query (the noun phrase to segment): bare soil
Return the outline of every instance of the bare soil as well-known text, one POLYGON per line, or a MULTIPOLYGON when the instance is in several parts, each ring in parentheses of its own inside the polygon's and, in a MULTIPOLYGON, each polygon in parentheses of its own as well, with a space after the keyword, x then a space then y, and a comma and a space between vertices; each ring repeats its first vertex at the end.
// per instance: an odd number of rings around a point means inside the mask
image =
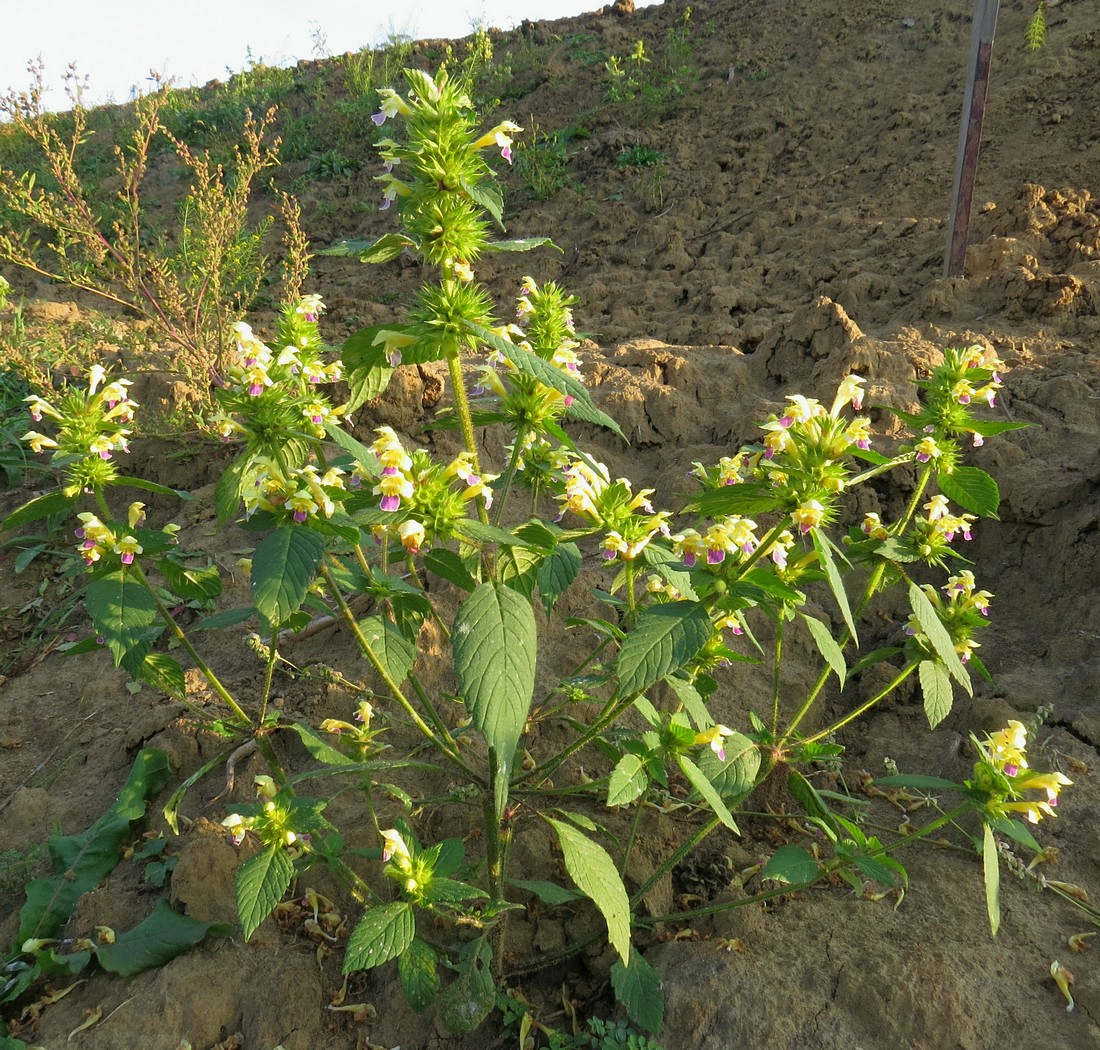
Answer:
MULTIPOLYGON (((930 733, 917 696, 904 692, 843 733, 845 774, 880 773, 888 756, 903 769, 959 778, 968 772, 967 737, 1054 707, 1036 742, 1043 764, 1073 778, 1058 814, 1036 832, 1057 854, 1047 876, 1094 891, 1100 884, 1100 757, 1100 366, 1100 23, 1092 0, 1048 3, 1049 41, 1036 56, 1021 46, 1031 2, 1003 0, 965 276, 941 277, 970 27, 968 5, 916 0, 854 5, 833 0, 715 0, 691 5, 693 83, 654 110, 608 103, 601 56, 629 53, 638 38, 656 56, 687 8, 674 0, 643 12, 534 23, 497 40, 497 53, 534 74, 532 91, 503 102, 499 112, 543 133, 584 124, 568 169, 574 185, 538 202, 514 172, 509 177, 507 223, 511 236, 551 234, 563 251, 487 262, 483 274, 506 303, 526 270, 577 292, 584 369, 596 401, 622 424, 631 446, 582 427, 578 436, 613 468, 669 498, 687 490, 686 471, 735 449, 788 392, 819 396, 851 369, 869 378, 870 403, 906 407, 942 347, 982 343, 1009 364, 999 417, 1033 425, 974 449, 972 461, 1000 480, 1001 520, 981 523, 967 552, 995 600, 980 654, 995 676, 930 733), (665 166, 624 169, 615 161, 633 145, 663 151, 665 166)), ((827 887, 768 908, 738 909, 681 939, 672 925, 644 948, 664 977, 668 1012, 660 1040, 667 1049, 976 1050, 996 1046, 1100 1047, 1100 965, 1066 945, 1090 923, 1066 903, 1005 875, 1003 932, 990 939, 978 860, 966 852, 923 845, 905 857, 912 883, 904 899, 857 900, 846 887, 827 887), (1068 1014, 1048 972, 1055 958, 1074 971, 1077 1010, 1068 1014)), ((386 1047, 480 1049, 513 1044, 496 1020, 465 1040, 449 1036, 405 1005, 391 967, 354 978, 344 1001, 372 1005, 365 1020, 330 1008, 341 987, 339 950, 323 951, 295 921, 265 923, 251 940, 213 940, 161 969, 128 980, 96 974, 42 1014, 24 1037, 47 1048, 210 1050, 240 1032, 247 1050, 386 1047), (68 1034, 99 1006, 105 1019, 68 1042, 68 1034)), ((0 637, 12 652, 0 690, 0 823, 4 850, 25 850, 27 877, 41 871, 41 844, 52 830, 81 831, 111 804, 140 746, 164 747, 180 781, 217 752, 218 742, 148 687, 134 694, 101 654, 64 658, 54 647, 83 631, 78 613, 35 647, 25 645, 31 629, 65 594, 42 560, 17 575, 12 546, 0 552, 0 637)), ((190 795, 168 895, 177 907, 203 919, 234 920, 233 871, 243 856, 223 836, 224 782, 213 777, 190 795)), ((329 304, 328 335, 398 317, 420 274, 399 262, 379 267, 319 257, 313 284, 329 304)), ((727 874, 768 856, 779 840, 749 820, 744 838, 720 840, 646 901, 652 915, 671 909, 684 894, 740 893, 727 874)), ((355 205, 378 196, 369 159, 357 177, 305 189, 306 227, 315 244, 382 234, 392 221, 355 205)), ((567 1009, 608 1010, 607 952, 512 982, 556 1027, 568 1027, 567 1009)), ((358 417, 360 435, 385 422, 419 443, 443 448, 453 437, 423 434, 441 406, 439 375, 412 367, 358 417)), ((209 496, 226 456, 206 444, 138 442, 129 470, 209 496)), ((82 903, 67 933, 136 925, 157 898, 127 861, 82 903)), ((153 509, 184 524, 183 542, 216 558, 229 575, 253 538, 166 503, 153 509)), ((541 909, 516 926, 511 961, 567 945, 587 928, 584 915, 541 909)), ((285 675, 279 682, 281 708, 294 717, 348 717, 349 697, 335 686, 285 675)), ((238 632, 209 638, 210 660, 246 698, 263 673, 238 632)), ((764 687, 743 669, 725 679, 714 711, 727 725, 742 725, 764 687)), ((683 830, 676 814, 656 814, 645 828, 636 879, 683 830)), ((346 637, 319 635, 287 651, 298 666, 354 659, 346 637)), ((534 827, 520 832, 515 863, 544 876, 559 866, 534 827)), ((0 943, 14 939, 21 886, 17 868, 0 906, 0 943)), ((354 845, 368 845, 364 821, 350 803, 335 814, 354 845)), ((329 879, 308 879, 355 923, 358 909, 329 879)), ((56 289, 36 288, 43 313, 79 314, 56 289)), ((885 511, 905 496, 900 484, 871 493, 885 511)), ((456 818, 444 811, 419 818, 426 837, 456 818)), ((232 797, 246 799, 256 765, 243 765, 232 797)), ((875 819, 897 825, 905 815, 878 801, 875 819)), ((224 602, 243 604, 247 584, 234 577, 224 602)), ((140 830, 163 831, 159 799, 140 830)), ((811 654, 794 654, 792 696, 811 654)), ((30 497, 26 489, 2 495, 5 510, 30 497)), ((802 845, 809 840, 792 825, 783 838, 802 845)), ((305 757, 283 744, 288 763, 305 757)))

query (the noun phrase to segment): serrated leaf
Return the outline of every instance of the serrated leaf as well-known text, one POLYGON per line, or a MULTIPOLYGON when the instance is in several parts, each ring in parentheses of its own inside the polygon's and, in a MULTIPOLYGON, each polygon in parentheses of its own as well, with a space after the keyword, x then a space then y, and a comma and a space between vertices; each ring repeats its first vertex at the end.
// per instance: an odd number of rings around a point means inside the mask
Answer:
POLYGON ((616 764, 609 779, 607 803, 609 807, 627 805, 639 797, 648 787, 649 780, 643 759, 633 754, 624 754, 616 764))
POLYGON ((242 456, 232 462, 220 475, 215 487, 216 522, 220 526, 225 524, 237 514, 242 502, 242 491, 247 470, 249 464, 246 457, 242 456))
POLYGON ((943 665, 931 660, 926 660, 919 663, 918 674, 924 702, 924 709, 930 728, 935 728, 950 712, 954 700, 949 676, 943 665))
POLYGON ((293 876, 293 864, 289 857, 279 845, 272 845, 245 861, 237 871, 235 883, 236 897, 244 938, 246 942, 264 920, 270 915, 289 887, 293 876))
POLYGON ((778 509, 780 505, 780 500, 772 486, 756 482, 744 482, 703 492, 688 502, 685 509, 710 517, 718 517, 734 514, 745 516, 767 513, 778 509))
POLYGON ((401 234, 388 232, 363 249, 358 252, 361 263, 378 264, 389 261, 401 254, 406 248, 416 248, 416 242, 401 234))
POLYGON ((732 815, 724 803, 718 791, 701 769, 684 754, 680 754, 677 759, 679 766, 684 774, 695 789, 705 800, 722 823, 736 834, 740 834, 739 829, 732 815))
POLYGON ((549 555, 539 565, 537 571, 537 582, 540 598, 548 616, 556 603, 576 579, 582 563, 582 558, 577 544, 570 542, 558 543, 549 555))
POLYGON ((216 597, 222 592, 220 572, 216 564, 201 568, 188 568, 179 564, 170 558, 161 558, 158 563, 158 567, 163 574, 171 590, 181 598, 204 600, 216 597))
POLYGON ((299 609, 317 572, 324 554, 325 544, 322 536, 302 525, 293 525, 280 528, 263 540, 254 553, 252 560, 251 589, 257 611, 272 625, 281 625, 299 609))
POLYGON ((542 902, 551 906, 560 906, 581 900, 586 899, 582 893, 549 881, 539 880, 532 881, 516 880, 509 880, 510 884, 533 894, 542 902))
POLYGON ((327 247, 314 249, 317 255, 332 257, 358 257, 364 251, 370 247, 374 242, 363 239, 343 239, 327 247))
POLYGON ((353 412, 363 404, 381 395, 388 385, 394 371, 387 358, 385 346, 373 342, 381 331, 401 331, 401 325, 376 325, 359 330, 346 339, 341 350, 341 360, 350 396, 344 414, 353 412))
POLYGON ((701 694, 693 682, 682 676, 674 674, 667 677, 666 681, 682 705, 695 726, 696 730, 700 732, 711 727, 714 723, 701 694))
POLYGON ((482 1023, 496 1005, 496 991, 492 973, 492 948, 487 939, 483 937, 466 946, 463 959, 458 968, 458 975, 439 997, 438 1016, 444 1028, 453 1035, 472 1031, 482 1023))
POLYGON ((974 695, 969 676, 956 651, 946 628, 943 624, 927 596, 917 584, 911 583, 909 589, 910 604, 916 616, 922 632, 929 640, 935 652, 951 676, 962 685, 968 695, 974 695))
POLYGON ((463 189, 473 201, 490 213, 498 225, 503 229, 502 217, 503 207, 503 193, 499 186, 492 182, 467 180, 463 179, 461 183, 463 189))
POLYGON ((813 529, 811 533, 814 547, 818 555, 820 564, 825 573, 827 581, 853 641, 858 646, 858 635, 841 575, 833 557, 833 544, 821 529, 813 529))
POLYGON ((955 467, 950 474, 941 472, 937 476, 937 483, 943 495, 967 511, 983 517, 996 518, 1000 501, 1000 493, 995 479, 984 471, 977 467, 961 465, 955 467))
POLYGON ((192 631, 220 629, 236 625, 246 621, 256 615, 256 609, 252 607, 224 610, 197 621, 188 628, 192 631))
POLYGON ((65 496, 60 490, 34 498, 6 516, 0 525, 1 533, 73 508, 77 499, 65 496))
POLYGON ((460 881, 434 875, 428 884, 424 892, 424 903, 454 903, 478 899, 488 899, 488 894, 483 890, 460 881))
POLYGON ((455 532, 465 538, 481 544, 497 544, 503 547, 515 546, 533 548, 534 544, 520 536, 497 527, 486 524, 475 518, 465 518, 455 524, 455 532))
POLYGON ((761 879, 770 879, 790 885, 797 885, 814 882, 820 872, 819 863, 809 852, 800 847, 788 845, 779 848, 769 860, 760 874, 761 879))
POLYGON ((544 385, 574 399, 568 411, 577 418, 606 428, 626 439, 616 421, 595 406, 586 387, 580 381, 534 353, 500 337, 489 329, 479 325, 467 324, 468 330, 480 340, 502 353, 521 371, 532 376, 544 385))
POLYGON ((576 886, 593 901, 607 923, 609 940, 625 965, 630 961, 630 917, 629 900, 621 878, 611 857, 600 845, 569 824, 546 817, 558 836, 566 869, 576 886))
POLYGON ((884 886, 904 886, 907 880, 904 870, 897 861, 860 855, 851 858, 852 865, 865 877, 884 886))
POLYGON ((527 599, 531 599, 537 579, 537 569, 545 559, 544 553, 532 547, 508 546, 500 551, 497 562, 497 577, 500 581, 521 594, 527 599))
POLYGON ((549 237, 542 236, 516 239, 489 241, 484 246, 486 250, 501 252, 525 252, 541 246, 546 246, 562 251, 549 237))
POLYGON ((1029 427, 1032 424, 1015 422, 1004 422, 976 419, 968 419, 967 425, 968 429, 985 437, 995 436, 1004 433, 1029 427))
POLYGON ((631 1020, 640 1027, 654 1035, 658 1034, 664 1020, 664 1001, 661 975, 644 959, 640 952, 635 951, 631 955, 629 965, 624 965, 621 960, 616 960, 611 967, 611 981, 616 998, 624 1007, 631 1020))
POLYGON ((99 883, 116 867, 120 859, 119 850, 124 838, 131 833, 130 825, 145 815, 146 801, 160 791, 172 776, 166 753, 157 749, 143 749, 136 757, 127 780, 109 810, 82 832, 68 836, 52 835, 48 844, 54 875, 35 879, 26 886, 26 901, 20 912, 20 922, 16 942, 21 944, 30 937, 54 937, 69 919, 80 897, 99 883))
POLYGON ((331 766, 344 766, 356 764, 352 758, 335 748, 311 726, 303 723, 294 723, 289 727, 296 733, 311 756, 317 760, 331 766))
POLYGON ((359 621, 360 630, 373 651, 395 683, 399 685, 405 682, 414 665, 417 655, 416 646, 400 632, 392 622, 382 616, 372 616, 359 621))
POLYGON ((727 757, 723 762, 712 749, 707 749, 701 756, 698 763, 700 769, 723 798, 737 802, 747 796, 754 787, 761 760, 759 749, 750 738, 740 733, 735 733, 726 737, 722 743, 727 757))
POLYGON ((414 938, 415 928, 415 918, 411 905, 406 902, 400 901, 370 908, 364 915, 349 938, 342 971, 348 973, 376 967, 404 953, 414 938))
POLYGON ((839 681, 840 688, 843 689, 846 679, 847 668, 842 651, 825 624, 815 618, 803 614, 803 618, 819 650, 832 670, 836 673, 839 681))
POLYGON ((877 787, 889 787, 912 788, 928 791, 947 790, 962 790, 961 785, 943 778, 917 774, 899 774, 874 779, 872 783, 877 787))
POLYGON ((991 827, 987 824, 983 824, 983 845, 982 850, 984 883, 987 911, 992 936, 996 938, 1001 920, 1000 899, 999 854, 991 827))
POLYGON ((477 587, 478 583, 471 574, 460 556, 456 553, 443 548, 436 548, 431 550, 425 555, 424 564, 426 569, 430 572, 468 592, 472 591, 477 587))
POLYGON ((176 698, 186 697, 186 684, 184 671, 180 663, 166 654, 158 652, 148 652, 144 657, 134 677, 146 682, 167 695, 176 698))
POLYGON ((452 648, 459 689, 475 726, 498 755, 497 781, 494 786, 498 811, 503 809, 513 760, 529 711, 534 692, 537 630, 530 602, 514 590, 493 581, 479 586, 461 605, 456 615, 452 631, 452 648))
POLYGON ((203 921, 175 911, 166 900, 162 899, 157 902, 152 913, 133 929, 117 934, 113 943, 97 944, 94 949, 97 960, 106 971, 126 978, 161 966, 198 944, 210 933, 221 936, 229 936, 234 928, 230 925, 203 921))
POLYGON ((616 661, 619 680, 618 694, 625 697, 642 691, 685 665, 710 639, 713 629, 709 615, 704 606, 696 602, 676 601, 653 606, 640 614, 633 630, 625 638, 616 661))
POLYGON ((120 570, 95 578, 87 587, 85 593, 86 608, 97 630, 111 650, 116 668, 128 652, 143 642, 150 627, 157 622, 158 614, 155 599, 147 588, 120 570))
POLYGON ((440 986, 440 979, 437 967, 437 956, 435 950, 423 941, 414 937, 405 951, 399 955, 397 963, 399 978, 407 1000, 415 1012, 421 1013, 430 1007, 434 1001, 440 986))

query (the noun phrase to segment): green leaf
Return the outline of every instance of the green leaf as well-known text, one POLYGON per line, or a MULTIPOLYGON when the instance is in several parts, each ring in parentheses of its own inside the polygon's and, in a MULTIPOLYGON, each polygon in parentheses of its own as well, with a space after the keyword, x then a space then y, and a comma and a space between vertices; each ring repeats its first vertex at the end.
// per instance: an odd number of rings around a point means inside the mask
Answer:
POLYGON ((564 396, 573 397, 574 401, 568 411, 577 418, 607 428, 626 440, 617 422, 593 405, 587 388, 580 381, 534 353, 498 336, 488 328, 468 323, 467 329, 480 340, 504 354, 520 371, 532 376, 544 385, 556 390, 564 396))
POLYGON ((549 615, 557 601, 562 597, 574 581, 579 572, 582 562, 580 551, 575 543, 565 542, 556 545, 552 551, 539 565, 537 571, 537 582, 539 593, 544 609, 549 615))
POLYGON ((498 579, 512 589, 523 595, 526 599, 531 600, 537 579, 538 566, 546 559, 544 553, 531 547, 509 546, 502 549, 497 560, 498 579))
POLYGON ((251 857, 242 864, 236 874, 236 898, 245 942, 249 938, 274 909, 290 885, 293 875, 293 863, 280 845, 276 844, 251 857))
POLYGON ((967 422, 967 428, 972 431, 985 437, 995 436, 1004 433, 1028 427, 1032 424, 1013 422, 1002 422, 970 418, 967 422))
POLYGON ((415 918, 411 905, 402 901, 371 907, 364 915, 349 938, 342 972, 349 973, 376 967, 404 953, 412 942, 415 931, 415 918))
POLYGON ((473 201, 490 213, 498 225, 503 229, 502 217, 503 205, 503 193, 499 186, 492 182, 461 179, 461 186, 473 201))
POLYGON ((461 605, 456 615, 452 631, 453 656, 460 694, 464 699, 474 724, 498 757, 496 792, 498 815, 502 813, 513 760, 529 711, 534 692, 537 631, 531 603, 512 589, 493 581, 479 586, 461 605))
POLYGON ((87 587, 85 593, 86 608, 98 632, 112 652, 115 666, 120 666, 122 659, 129 651, 142 643, 149 628, 158 621, 158 613, 155 599, 147 588, 121 570, 97 577, 87 587))
POLYGON ((330 766, 338 766, 357 765, 352 758, 335 748, 310 725, 302 723, 294 723, 290 727, 299 737, 307 750, 313 758, 330 766))
POLYGON ((953 694, 949 675, 943 665, 930 659, 920 662, 918 669, 919 679, 924 700, 924 709, 930 728, 935 728, 950 712, 953 700, 953 694))
POLYGON ((740 834, 739 829, 732 815, 724 803, 718 791, 701 769, 684 754, 679 754, 676 759, 682 771, 692 785, 706 801, 720 821, 736 834, 740 834))
POLYGON ((534 544, 520 536, 472 518, 459 520, 455 525, 455 531, 461 536, 474 542, 484 544, 497 544, 504 547, 515 546, 533 548, 534 544))
POLYGON ((326 438, 350 454, 361 465, 373 471, 378 468, 377 459, 368 447, 359 441, 346 431, 337 423, 328 419, 325 424, 326 438))
POLYGON ((179 834, 178 823, 179 819, 178 808, 188 790, 203 778, 209 771, 217 766, 222 765, 237 746, 236 742, 218 754, 204 764, 179 785, 172 793, 162 811, 165 821, 175 834, 179 834))
POLYGON ((858 636, 841 575, 834 560, 832 552, 835 548, 825 533, 819 529, 812 529, 811 533, 814 547, 831 590, 854 642, 858 646, 858 636))
POLYGON ((496 1005, 496 991, 492 973, 492 948, 487 938, 482 937, 466 946, 463 960, 458 966, 459 974, 439 997, 438 1017, 444 1028, 453 1035, 472 1031, 482 1023, 496 1005))
POLYGON ((772 486, 757 482, 745 482, 703 492, 688 502, 685 509, 710 517, 718 517, 734 514, 748 516, 770 512, 779 509, 780 501, 772 486))
POLYGON ((359 621, 360 630, 376 656, 392 679, 399 685, 405 682, 414 665, 417 655, 416 646, 403 635, 391 621, 381 616, 372 616, 359 621))
POLYGON ((946 668, 947 672, 961 684, 968 695, 973 695, 973 689, 968 674, 955 649, 947 630, 927 596, 917 584, 911 583, 909 589, 910 604, 916 616, 922 632, 929 640, 936 654, 946 668))
POLYGON ((816 880, 820 873, 819 863, 809 852, 800 847, 788 845, 779 848, 769 860, 760 874, 761 879, 770 879, 790 885, 810 883, 816 880))
POLYGON ((264 539, 253 554, 251 578, 252 595, 257 611, 273 626, 280 625, 299 609, 317 572, 324 554, 325 542, 319 534, 302 525, 292 525, 280 528, 264 539))
POLYGON ((618 656, 619 695, 625 697, 642 691, 685 665, 709 640, 713 632, 709 614, 701 603, 677 601, 654 606, 639 614, 634 630, 629 633, 623 643, 618 656))
POLYGON ((545 817, 554 829, 562 849, 566 870, 577 887, 593 901, 607 923, 609 939, 625 966, 630 960, 630 913, 628 897, 621 878, 611 857, 600 845, 569 824, 545 817))
POLYGON ((421 1013, 431 1006, 440 987, 440 979, 437 968, 437 956, 435 950, 428 944, 414 936, 406 950, 399 955, 397 962, 399 978, 407 1000, 415 1012, 421 1013))
POLYGON ((322 256, 351 258, 360 256, 362 252, 369 248, 374 242, 362 239, 343 239, 328 247, 315 249, 316 254, 322 256))
POLYGON ((171 590, 177 595, 186 599, 204 600, 216 597, 222 592, 221 578, 217 564, 202 568, 188 568, 169 558, 163 558, 158 561, 158 567, 163 574, 171 590))
POLYGON ((237 514, 242 502, 242 491, 249 465, 249 459, 243 455, 235 460, 221 474, 215 486, 215 504, 218 526, 224 525, 237 514))
POLYGON ((708 748, 701 756, 698 764, 700 769, 724 800, 740 801, 752 791, 761 760, 759 749, 751 739, 739 732, 724 738, 725 761, 720 760, 714 751, 708 748))
POLYGON ((994 478, 984 471, 976 467, 959 465, 950 474, 941 472, 936 476, 941 493, 965 510, 983 517, 996 518, 999 509, 1000 497, 998 486, 994 478))
POLYGON ((486 250, 501 252, 525 252, 539 247, 546 246, 562 251, 549 237, 540 236, 518 239, 488 241, 484 246, 486 250))
POLYGON ((639 951, 631 954, 629 965, 624 965, 619 959, 614 962, 611 969, 611 982, 617 1000, 622 1003, 628 1015, 633 1022, 656 1036, 664 1021, 664 1000, 661 976, 644 958, 639 951))
POLYGON ((437 876, 433 876, 428 883, 424 893, 424 903, 454 903, 478 899, 488 899, 488 895, 485 891, 461 881, 437 876))
POLYGON ((644 793, 650 781, 645 769, 645 762, 641 757, 629 753, 622 756, 616 764, 609 779, 607 803, 609 807, 627 805, 644 793))
POLYGON ((371 245, 359 253, 360 262, 375 264, 382 263, 397 257, 407 248, 416 248, 416 242, 401 234, 395 233, 387 233, 380 237, 371 245))
POLYGON ((430 572, 450 582, 461 589, 470 592, 476 588, 477 582, 470 573, 462 559, 458 554, 444 548, 436 548, 431 550, 425 555, 424 562, 425 568, 430 572))
POLYGON ((714 723, 701 694, 693 682, 678 674, 667 676, 666 681, 688 714, 694 724, 697 731, 702 731, 711 727, 714 723))
POLYGON ((852 866, 858 870, 864 877, 886 886, 904 886, 907 882, 907 876, 904 869, 897 861, 887 857, 879 858, 862 855, 856 855, 851 858, 852 866))
POLYGON ((345 340, 341 352, 345 380, 348 384, 350 395, 345 414, 352 412, 365 403, 381 395, 388 385, 394 371, 386 356, 385 345, 373 343, 380 332, 401 330, 401 325, 376 325, 355 332, 345 340))
POLYGON ((197 621, 189 627, 190 631, 220 629, 236 625, 246 621, 256 615, 256 609, 251 607, 224 610, 197 621))
POLYGON ((72 509, 76 504, 76 498, 67 497, 59 490, 32 499, 7 515, 0 526, 0 533, 21 527, 22 525, 72 509))
POLYGON ((51 836, 49 846, 54 874, 33 880, 26 888, 26 901, 20 913, 20 922, 16 942, 20 944, 31 937, 46 938, 55 936, 71 916, 80 897, 100 883, 119 863, 121 843, 130 832, 130 825, 145 815, 146 802, 165 786, 172 774, 166 753, 156 749, 143 749, 136 757, 128 778, 109 810, 83 832, 69 836, 51 836))
POLYGON ((579 900, 585 899, 583 894, 577 891, 549 881, 534 880, 536 881, 509 880, 510 884, 533 894, 542 902, 554 907, 573 903, 579 900))
POLYGON ((210 933, 228 937, 234 928, 230 925, 207 922, 176 912, 165 899, 160 899, 148 917, 131 930, 116 935, 113 943, 96 945, 94 951, 99 964, 107 971, 126 978, 161 966, 198 944, 210 933))
POLYGON ((819 820, 822 824, 829 828, 836 829, 837 825, 833 814, 816 789, 806 777, 799 770, 793 769, 789 771, 787 786, 789 791, 792 796, 803 808, 809 817, 819 820))
POLYGON ((1001 921, 1000 898, 999 856, 993 832, 989 824, 983 824, 983 845, 982 850, 984 883, 987 911, 992 936, 996 937, 1001 921))
POLYGON ((843 689, 846 679, 847 668, 842 651, 825 624, 817 619, 803 614, 803 618, 821 653, 828 664, 837 675, 841 689, 843 689))
POLYGON ((177 489, 143 478, 119 475, 107 483, 114 486, 133 487, 161 495, 172 496, 187 501, 193 499, 193 495, 185 490, 177 489))
POLYGON ((146 682, 167 695, 178 699, 186 696, 186 683, 184 671, 180 663, 166 654, 158 652, 150 652, 145 654, 133 677, 146 682))
POLYGON ((875 787, 888 787, 911 788, 928 791, 949 790, 959 791, 964 790, 960 784, 942 778, 917 774, 900 774, 892 776, 876 777, 872 782, 875 787))

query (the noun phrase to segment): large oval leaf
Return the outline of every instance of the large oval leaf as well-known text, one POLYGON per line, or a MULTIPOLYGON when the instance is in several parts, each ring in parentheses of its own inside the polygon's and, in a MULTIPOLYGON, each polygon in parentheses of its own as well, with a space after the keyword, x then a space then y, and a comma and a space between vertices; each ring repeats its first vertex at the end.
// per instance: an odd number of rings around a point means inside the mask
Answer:
POLYGON ((324 553, 324 538, 304 525, 282 527, 264 539, 254 552, 252 560, 251 587, 256 609, 271 625, 279 626, 299 609, 316 574, 324 553))
POLYGON ((534 693, 537 632, 530 601, 511 588, 494 582, 481 584, 464 602, 455 617, 452 636, 455 669, 460 690, 475 726, 498 753, 500 775, 507 778, 534 693))
POLYGON ((639 616, 634 629, 624 641, 618 657, 619 694, 624 697, 644 690, 686 664, 712 636, 713 629, 707 610, 699 603, 682 601, 659 604, 647 610, 639 616))
POLYGON ((547 821, 554 828, 561 846, 566 870, 577 887, 593 901, 607 923, 609 940, 626 966, 630 961, 630 916, 629 901, 624 885, 612 858, 600 845, 572 826, 547 817, 547 821))
POLYGON ((119 666, 124 656, 147 639, 147 633, 158 618, 156 602, 149 590, 120 570, 94 579, 86 589, 86 608, 97 630, 113 654, 115 666, 119 666))
POLYGON ((395 902, 371 908, 364 915, 349 938, 343 968, 344 974, 376 967, 404 953, 411 943, 415 932, 415 919, 411 905, 405 902, 395 902))

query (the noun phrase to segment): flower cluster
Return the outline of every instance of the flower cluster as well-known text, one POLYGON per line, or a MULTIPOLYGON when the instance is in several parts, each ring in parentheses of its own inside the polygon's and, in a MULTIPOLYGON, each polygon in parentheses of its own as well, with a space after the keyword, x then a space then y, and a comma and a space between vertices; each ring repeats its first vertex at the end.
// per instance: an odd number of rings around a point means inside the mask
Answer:
POLYGON ((318 388, 341 379, 342 366, 339 359, 324 360, 325 347, 319 335, 318 319, 324 308, 319 295, 308 295, 284 306, 278 323, 274 349, 264 344, 244 320, 232 324, 233 354, 216 393, 220 409, 212 424, 225 441, 236 435, 245 437, 258 455, 279 455, 289 440, 325 436, 325 423, 341 413, 318 388))
POLYGON ((113 461, 114 453, 129 452, 130 427, 138 404, 130 399, 127 388, 133 384, 127 379, 108 380, 108 372, 97 363, 89 368, 87 389, 65 387, 54 403, 37 394, 24 398, 33 421, 40 422, 47 416, 58 424, 57 438, 32 430, 21 436, 36 454, 53 449, 53 460, 65 463, 66 495, 75 496, 82 490, 94 490, 113 481, 117 474, 113 461))
POLYGON ((1023 813, 1029 822, 1036 823, 1044 816, 1054 816, 1061 789, 1073 783, 1060 772, 1044 773, 1030 770, 1026 756, 1027 730, 1021 722, 1012 720, 1006 728, 988 736, 984 742, 974 741, 979 757, 974 767, 973 779, 966 782, 966 786, 979 798, 986 813, 995 818, 1001 818, 1016 813, 1023 813), (1043 798, 1026 798, 1024 792, 1040 792, 1043 798))
MULTIPOLYGON (((989 605, 993 597, 990 592, 976 589, 975 576, 968 570, 964 570, 950 577, 943 587, 943 597, 933 587, 926 585, 922 588, 948 632, 961 661, 967 664, 981 645, 972 638, 973 631, 988 625, 989 605)), ((906 631, 920 651, 927 656, 934 655, 934 648, 922 632, 918 618, 915 614, 909 616, 906 631)))
POLYGON ((625 561, 635 560, 656 535, 669 536, 668 521, 672 514, 667 511, 656 511, 648 498, 654 490, 644 489, 635 494, 628 479, 621 478, 612 483, 605 465, 590 460, 574 459, 562 473, 563 488, 558 497, 562 504, 562 517, 568 511, 588 520, 605 533, 602 542, 602 557, 609 561, 621 558, 625 561))
POLYGON ((330 467, 322 474, 313 463, 294 468, 286 468, 274 459, 259 456, 252 465, 251 482, 242 492, 246 515, 250 517, 258 511, 287 514, 294 523, 303 523, 314 517, 331 518, 336 508, 335 502, 346 489, 344 470, 338 467, 330 467))
POLYGON ((137 556, 146 553, 146 543, 159 552, 174 543, 179 526, 171 523, 158 531, 146 530, 141 528, 145 520, 144 503, 135 500, 128 508, 127 523, 125 528, 105 524, 98 516, 90 512, 81 512, 77 516, 80 525, 73 531, 79 542, 76 546, 77 552, 89 568, 104 559, 113 556, 119 560, 114 564, 131 565, 137 556))
POLYGON ((353 481, 373 483, 371 492, 380 498, 378 509, 397 516, 379 525, 374 532, 378 540, 390 534, 397 539, 409 554, 415 554, 425 547, 452 537, 459 522, 468 516, 467 506, 471 500, 481 499, 486 508, 491 507, 493 496, 491 485, 498 475, 474 473, 471 454, 462 452, 446 465, 435 463, 427 452, 421 450, 407 451, 391 427, 379 427, 371 451, 378 461, 375 471, 361 464, 356 466, 353 481))

